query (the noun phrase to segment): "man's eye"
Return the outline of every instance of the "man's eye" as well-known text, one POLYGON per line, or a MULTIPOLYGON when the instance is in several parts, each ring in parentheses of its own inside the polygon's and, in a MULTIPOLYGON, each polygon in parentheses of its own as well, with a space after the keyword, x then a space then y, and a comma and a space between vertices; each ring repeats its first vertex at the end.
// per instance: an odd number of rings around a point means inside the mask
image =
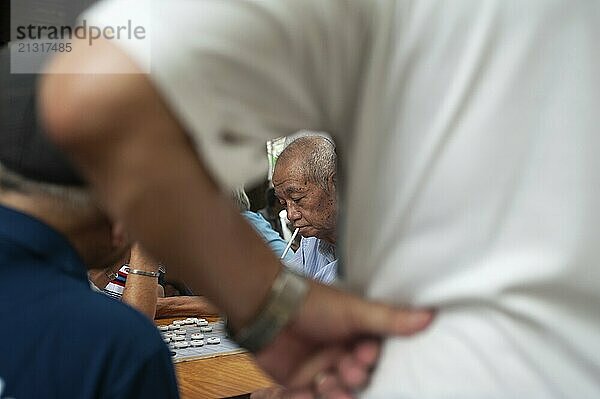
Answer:
POLYGON ((300 201, 303 197, 299 197, 301 198, 292 198, 292 201, 295 203, 299 203, 300 201))

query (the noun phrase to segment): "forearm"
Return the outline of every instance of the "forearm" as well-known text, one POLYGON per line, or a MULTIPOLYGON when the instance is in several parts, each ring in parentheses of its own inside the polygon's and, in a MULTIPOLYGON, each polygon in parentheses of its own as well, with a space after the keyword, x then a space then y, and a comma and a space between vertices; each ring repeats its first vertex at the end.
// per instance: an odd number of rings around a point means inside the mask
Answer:
MULTIPOLYGON (((129 273, 127 279, 122 298, 122 301, 133 307, 153 320, 155 315, 157 300, 157 292, 158 282, 157 278, 143 275, 129 273)), ((136 245, 132 251, 129 263, 129 268, 154 273, 158 271, 158 263, 142 251, 140 247, 136 245)))
MULTIPOLYGON (((179 131, 174 133, 174 140, 180 141, 180 151, 162 152, 147 137, 139 142, 137 148, 143 148, 146 141, 145 156, 139 159, 141 170, 145 170, 146 179, 137 176, 127 181, 115 181, 104 186, 109 192, 123 190, 138 190, 129 201, 113 201, 115 208, 141 240, 169 265, 169 275, 171 279, 185 281, 195 292, 201 292, 211 299, 228 314, 235 328, 244 325, 253 317, 267 293, 280 267, 278 261, 251 228, 220 194, 205 172, 179 131), (159 165, 154 161, 162 156, 163 160, 159 165), (165 169, 171 169, 172 176, 168 176, 165 169), (180 192, 186 195, 173 196, 180 192)), ((122 175, 130 171, 135 175, 136 171, 123 165, 122 175)))
POLYGON ((157 293, 156 289, 157 283, 155 278, 145 276, 141 276, 129 274, 127 280, 124 292, 123 291, 122 301, 133 307, 151 319, 154 320, 157 300, 157 293))
MULTIPOLYGON (((144 75, 132 73, 119 75, 52 75, 46 78, 42 92, 48 100, 43 102, 52 135, 72 156, 94 188, 103 205, 116 220, 123 220, 132 232, 154 256, 169 264, 169 278, 183 280, 193 289, 204 294, 228 315, 232 326, 236 329, 250 321, 262 304, 281 266, 277 259, 242 218, 221 195, 194 151, 184 131, 161 101, 155 90, 144 75)), ((72 67, 93 69, 97 67, 92 61, 110 59, 112 63, 127 63, 133 72, 137 72, 127 57, 111 45, 99 40, 92 48, 78 45, 78 58, 61 58, 60 63, 83 63, 72 67)))
POLYGON ((171 317, 196 316, 217 315, 219 310, 206 299, 206 298, 198 296, 176 296, 172 297, 158 298, 155 317, 158 318, 171 317))

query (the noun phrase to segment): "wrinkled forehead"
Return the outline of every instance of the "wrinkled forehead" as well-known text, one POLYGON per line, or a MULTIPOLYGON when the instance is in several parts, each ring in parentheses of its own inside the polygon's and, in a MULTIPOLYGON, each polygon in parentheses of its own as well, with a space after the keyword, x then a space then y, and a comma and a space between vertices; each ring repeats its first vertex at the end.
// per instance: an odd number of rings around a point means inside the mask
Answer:
POLYGON ((304 170, 301 166, 301 163, 295 160, 283 159, 279 158, 275 166, 273 175, 272 179, 274 186, 280 185, 285 181, 289 180, 289 179, 301 181, 306 180, 305 177, 304 170))
POLYGON ((278 162, 275 168, 272 180, 275 191, 275 193, 278 197, 282 197, 283 195, 306 191, 310 183, 309 183, 302 169, 299 167, 297 162, 278 162))
POLYGON ((311 191, 312 185, 304 179, 293 179, 291 178, 280 181, 276 185, 274 180, 273 183, 274 183, 275 195, 279 198, 288 198, 296 194, 302 194, 311 191))

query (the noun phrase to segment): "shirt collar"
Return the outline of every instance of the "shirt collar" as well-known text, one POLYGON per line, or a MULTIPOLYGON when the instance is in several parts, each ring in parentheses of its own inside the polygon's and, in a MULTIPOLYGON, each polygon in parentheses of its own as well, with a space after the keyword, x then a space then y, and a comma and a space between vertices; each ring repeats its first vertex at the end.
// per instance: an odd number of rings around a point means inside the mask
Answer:
POLYGON ((336 260, 337 258, 336 256, 335 245, 332 244, 322 239, 318 239, 318 251, 330 261, 336 260))
POLYGON ((81 259, 69 242, 64 236, 39 220, 21 212, 0 205, 0 237, 17 245, 43 258, 47 264, 84 280, 87 278, 86 269, 81 259))

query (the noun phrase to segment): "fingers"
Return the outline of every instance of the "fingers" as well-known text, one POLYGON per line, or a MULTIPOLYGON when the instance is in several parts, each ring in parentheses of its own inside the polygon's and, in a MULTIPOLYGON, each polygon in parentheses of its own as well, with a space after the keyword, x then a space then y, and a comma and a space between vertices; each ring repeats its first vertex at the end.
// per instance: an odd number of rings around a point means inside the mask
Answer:
POLYGON ((315 394, 310 390, 306 389, 302 390, 292 391, 287 391, 282 397, 282 399, 315 399, 317 398, 315 394))
MULTIPOLYGON (((309 356, 305 358, 301 366, 297 367, 285 378, 287 390, 277 392, 276 396, 272 391, 259 391, 254 393, 252 397, 256 399, 288 398, 297 399, 319 398, 348 399, 354 397, 354 393, 365 387, 369 380, 370 374, 378 358, 380 345, 379 340, 365 339, 357 342, 354 346, 340 345, 315 351, 309 356)), ((288 354, 294 353, 293 346, 287 342, 288 354)), ((262 354, 257 357, 265 359, 262 354)))
POLYGON ((282 399, 286 397, 285 390, 283 387, 278 386, 274 387, 271 387, 258 390, 250 394, 250 399, 282 399))
POLYGON ((368 384, 370 376, 379 356, 381 340, 388 336, 412 334, 423 329, 431 322, 433 316, 431 311, 411 311, 364 300, 350 294, 316 284, 312 284, 309 294, 296 319, 266 348, 256 355, 257 360, 275 379, 290 389, 285 394, 292 398, 310 397, 311 394, 325 398, 349 398, 368 384), (314 382, 317 375, 326 376, 318 379, 314 382))
POLYGON ((378 359, 381 345, 380 341, 372 339, 369 339, 358 342, 354 348, 353 352, 355 359, 366 367, 373 367, 378 359))
POLYGON ((344 387, 339 384, 339 379, 331 373, 322 377, 320 381, 316 384, 315 389, 318 398, 339 399, 352 399, 353 395, 344 387))
POLYGON ((370 368, 357 361, 353 355, 345 355, 340 361, 338 367, 338 375, 339 383, 348 389, 353 390, 361 388, 366 385, 369 377, 370 368))
POLYGON ((410 310, 395 308, 387 305, 365 301, 358 299, 356 305, 351 307, 349 311, 349 315, 353 328, 365 334, 377 336, 398 335, 409 335, 422 330, 430 323, 433 317, 433 313, 428 310, 410 310))
POLYGON ((379 337, 394 335, 407 335, 415 333, 423 329, 431 322, 433 315, 430 310, 409 310, 363 299, 351 294, 317 284, 313 282, 305 302, 293 324, 293 329, 317 342, 339 342, 367 335, 379 337), (320 329, 315 329, 314 325, 319 325, 320 329))
POLYGON ((369 381, 370 375, 378 359, 380 347, 379 341, 369 339, 364 341, 358 342, 350 352, 343 355, 340 359, 337 366, 337 384, 345 390, 351 392, 359 390, 365 387, 369 381))
POLYGON ((358 342, 354 347, 348 348, 341 352, 333 365, 329 368, 318 372, 313 378, 313 388, 318 397, 334 399, 345 399, 354 397, 354 393, 364 388, 368 383, 372 369, 375 365, 379 355, 380 343, 376 340, 369 339, 358 342))
POLYGON ((350 393, 362 388, 367 384, 370 373, 374 366, 379 354, 379 342, 370 339, 361 342, 352 348, 337 346, 321 350, 312 356, 293 372, 293 377, 285 384, 291 389, 288 394, 294 393, 295 397, 307 393, 306 387, 311 387, 323 397, 342 398, 351 397, 350 393))
POLYGON ((292 388, 297 388, 309 386, 314 383, 315 376, 317 376, 325 371, 336 367, 337 363, 343 354, 343 348, 339 346, 324 349, 314 355, 305 361, 300 367, 295 370, 293 378, 289 381, 288 386, 292 388))

